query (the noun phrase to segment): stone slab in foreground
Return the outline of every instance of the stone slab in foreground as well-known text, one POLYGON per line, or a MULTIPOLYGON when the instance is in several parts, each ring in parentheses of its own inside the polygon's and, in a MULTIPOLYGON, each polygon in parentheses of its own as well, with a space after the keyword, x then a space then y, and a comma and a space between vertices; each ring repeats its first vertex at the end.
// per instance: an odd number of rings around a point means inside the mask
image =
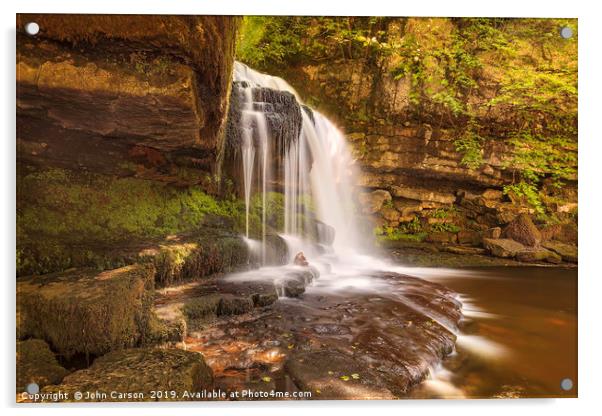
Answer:
POLYGON ((212 370, 206 365, 201 354, 177 349, 143 348, 137 348, 111 352, 95 360, 91 367, 73 373, 66 377, 60 385, 43 388, 44 393, 62 392, 68 394, 67 401, 74 401, 74 394, 79 391, 83 395, 80 401, 105 401, 109 402, 142 401, 185 400, 184 392, 196 392, 211 388, 213 384, 212 370), (87 392, 94 393, 96 396, 86 396, 87 392))
POLYGON ((150 336, 154 283, 154 267, 145 265, 131 265, 122 268, 100 272, 91 269, 79 270, 22 278, 17 281, 17 322, 18 336, 22 338, 31 337, 43 339, 49 343, 55 351, 68 357, 78 354, 101 355, 113 350, 134 347, 142 343, 150 336))
POLYGON ((32 383, 36 383, 40 388, 50 384, 58 384, 69 372, 58 363, 54 354, 50 349, 47 343, 42 340, 36 339, 30 339, 23 341, 18 341, 16 347, 16 389, 17 393, 25 391, 28 384, 32 383))

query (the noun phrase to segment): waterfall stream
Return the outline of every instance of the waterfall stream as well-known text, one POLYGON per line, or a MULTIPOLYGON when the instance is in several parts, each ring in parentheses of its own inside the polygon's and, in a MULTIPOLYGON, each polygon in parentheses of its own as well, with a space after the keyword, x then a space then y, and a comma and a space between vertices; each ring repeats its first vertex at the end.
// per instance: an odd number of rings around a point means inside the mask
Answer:
POLYGON ((268 201, 267 194, 274 189, 273 181, 276 168, 282 169, 281 175, 284 183, 284 225, 282 231, 290 240, 304 241, 311 225, 308 205, 313 204, 319 237, 330 225, 334 230, 333 249, 340 254, 350 254, 358 250, 357 228, 354 213, 352 197, 353 160, 344 135, 328 118, 316 111, 305 107, 294 89, 283 79, 256 71, 237 61, 234 68, 234 81, 243 87, 241 112, 243 180, 246 217, 246 237, 249 238, 249 220, 252 188, 254 179, 258 181, 257 189, 262 191, 262 263, 265 264, 265 254, 268 201), (268 126, 267 113, 271 108, 269 103, 261 102, 261 95, 253 93, 261 87, 294 95, 302 117, 300 134, 284 144, 281 167, 270 164, 270 149, 277 147, 268 126), (260 153, 259 169, 254 169, 256 145, 260 153))

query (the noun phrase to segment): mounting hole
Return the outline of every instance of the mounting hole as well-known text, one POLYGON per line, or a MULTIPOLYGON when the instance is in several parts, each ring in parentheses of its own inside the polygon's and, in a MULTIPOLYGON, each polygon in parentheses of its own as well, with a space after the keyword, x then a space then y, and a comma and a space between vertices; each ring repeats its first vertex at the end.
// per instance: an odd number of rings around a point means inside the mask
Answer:
POLYGON ((38 34, 40 29, 39 25, 35 22, 30 22, 25 25, 25 29, 26 33, 32 36, 34 36, 38 34))
POLYGON ((563 391, 569 391, 573 389, 573 383, 572 379, 568 378, 564 378, 561 382, 560 385, 563 391))
POLYGON ((560 30, 560 36, 565 39, 569 39, 572 38, 573 34, 573 30, 569 27, 562 27, 560 30))
POLYGON ((27 385, 26 388, 27 393, 31 394, 35 394, 39 393, 40 389, 39 385, 36 383, 31 383, 27 385))

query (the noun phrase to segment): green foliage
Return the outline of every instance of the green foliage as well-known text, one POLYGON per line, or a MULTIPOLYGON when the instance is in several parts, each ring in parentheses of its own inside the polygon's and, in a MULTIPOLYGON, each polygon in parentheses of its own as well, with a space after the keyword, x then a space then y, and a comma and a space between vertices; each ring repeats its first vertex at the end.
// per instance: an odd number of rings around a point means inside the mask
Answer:
POLYGON ((513 196, 520 198, 524 198, 527 203, 539 214, 544 214, 545 210, 543 206, 542 202, 537 186, 531 183, 521 181, 520 183, 505 186, 503 192, 508 195, 513 194, 513 196))
POLYGON ((276 65, 284 63, 291 64, 312 62, 324 59, 351 58, 375 51, 388 49, 388 45, 382 39, 385 33, 381 28, 386 18, 373 17, 369 18, 359 17, 318 17, 296 16, 246 16, 243 21, 237 48, 237 58, 242 61, 254 67, 264 70, 276 65))
POLYGON ((563 180, 572 180, 576 179, 577 169, 577 142, 565 137, 544 137, 540 135, 532 135, 526 131, 512 136, 509 141, 514 147, 514 156, 511 162, 513 167, 521 172, 522 179, 533 185, 537 184, 545 176, 550 176, 557 187, 561 187, 563 180))
POLYGON ((397 241, 401 240, 410 241, 423 241, 426 237, 427 234, 424 229, 420 221, 417 217, 414 217, 412 221, 402 224, 395 228, 390 226, 378 227, 374 228, 374 234, 382 241, 386 240, 391 241, 397 241))
POLYGON ((403 227, 397 228, 391 227, 385 226, 387 227, 377 227, 374 229, 374 233, 380 241, 409 241, 420 242, 424 240, 428 234, 425 232, 407 232, 403 227))
POLYGON ((475 122, 471 122, 466 129, 464 133, 455 140, 454 144, 456 151, 462 154, 461 164, 471 169, 477 169, 483 164, 483 156, 482 145, 485 139, 476 132, 477 127, 475 122))
POLYGON ((483 164, 482 146, 493 138, 483 136, 480 131, 502 129, 516 147, 516 158, 510 165, 522 175, 522 179, 532 183, 537 183, 534 177, 550 176, 559 181, 573 176, 576 158, 577 87, 577 60, 576 37, 566 40, 557 35, 560 27, 569 25, 576 34, 576 21, 568 19, 509 19, 463 18, 453 20, 453 26, 446 28, 446 19, 432 19, 429 23, 434 29, 449 35, 430 35, 419 30, 409 30, 394 47, 394 53, 401 58, 392 72, 394 79, 407 79, 411 88, 409 99, 415 112, 423 117, 429 114, 447 114, 449 123, 456 126, 460 134, 454 142, 457 153, 462 154, 462 165, 475 170, 483 164), (497 80, 499 84, 493 98, 484 101, 480 95, 482 90, 481 79, 485 69, 499 73, 497 80), (492 112, 512 114, 506 126, 493 127, 487 124, 487 115, 492 112), (526 143, 516 144, 515 137, 530 139, 526 143), (553 152, 554 148, 559 148, 561 153, 553 152))
POLYGON ((455 206, 449 206, 451 207, 442 208, 438 208, 428 213, 428 216, 439 219, 445 219, 457 214, 458 210, 455 206))

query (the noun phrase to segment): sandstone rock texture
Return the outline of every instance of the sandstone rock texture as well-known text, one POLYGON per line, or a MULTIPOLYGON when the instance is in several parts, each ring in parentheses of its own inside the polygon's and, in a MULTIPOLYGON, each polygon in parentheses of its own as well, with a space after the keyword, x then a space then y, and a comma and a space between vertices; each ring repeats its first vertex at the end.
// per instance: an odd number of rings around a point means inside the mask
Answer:
POLYGON ((124 402, 139 401, 181 401, 186 399, 179 396, 186 391, 194 392, 211 389, 213 382, 212 370, 207 366, 201 354, 177 349, 137 348, 113 352, 98 358, 89 368, 77 371, 66 377, 60 385, 44 387, 43 392, 54 392, 61 391, 70 395, 69 401, 74 401, 73 394, 78 391, 84 394, 80 401, 124 402), (96 393, 107 396, 87 397, 85 392, 96 393), (152 397, 152 392, 162 392, 162 396, 152 397), (177 392, 177 397, 172 396, 171 391, 177 392))
POLYGON ((59 384, 68 373, 68 371, 58 363, 55 355, 50 349, 47 343, 39 339, 29 339, 22 341, 18 341, 16 347, 16 389, 17 393, 25 391, 28 384, 35 383, 41 388, 47 385, 55 384, 59 384))
POLYGON ((18 15, 17 58, 17 152, 23 162, 40 165, 50 165, 173 181, 177 181, 177 166, 211 171, 221 148, 230 88, 237 20, 229 17, 93 15, 27 15, 18 15), (36 21, 43 30, 35 37, 26 36, 21 30, 28 21, 36 21))
POLYGON ((149 265, 132 265, 117 269, 101 272, 90 270, 75 270, 46 275, 21 278, 17 282, 17 322, 18 336, 22 338, 31 337, 42 339, 48 342, 56 352, 68 357, 78 354, 88 356, 98 356, 114 350, 137 346, 142 344, 151 337, 151 328, 154 282, 154 268, 149 265))

